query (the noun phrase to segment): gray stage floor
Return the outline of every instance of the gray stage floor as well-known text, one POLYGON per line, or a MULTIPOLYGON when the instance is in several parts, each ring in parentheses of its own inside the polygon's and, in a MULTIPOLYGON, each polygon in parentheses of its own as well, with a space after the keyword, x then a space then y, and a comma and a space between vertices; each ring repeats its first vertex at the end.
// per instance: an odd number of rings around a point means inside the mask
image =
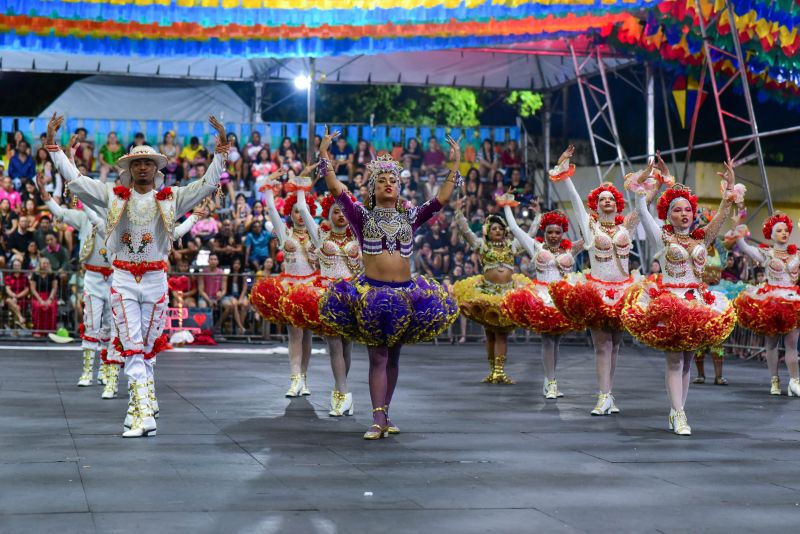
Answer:
POLYGON ((355 352, 351 381, 357 416, 333 420, 326 415, 331 381, 327 355, 314 355, 310 376, 313 396, 300 400, 284 399, 288 370, 285 354, 184 352, 162 355, 156 372, 162 413, 156 438, 129 440, 119 438, 126 400, 101 401, 99 387, 77 388, 80 354, 76 351, 0 349, 0 533, 151 532, 221 533, 226 532, 358 533, 369 532, 682 532, 796 531, 800 514, 800 399, 769 397, 767 369, 755 362, 728 361, 729 387, 692 386, 687 409, 695 435, 684 439, 667 432, 662 358, 654 352, 624 347, 615 388, 621 415, 589 418, 595 385, 593 356, 587 347, 565 347, 558 370, 564 399, 545 402, 541 395, 541 368, 536 345, 511 345, 509 372, 518 385, 492 386, 479 383, 486 371, 481 347, 425 346, 408 347, 402 356, 400 384, 391 415, 404 433, 387 440, 366 443, 359 438, 370 422, 364 351, 355 352))

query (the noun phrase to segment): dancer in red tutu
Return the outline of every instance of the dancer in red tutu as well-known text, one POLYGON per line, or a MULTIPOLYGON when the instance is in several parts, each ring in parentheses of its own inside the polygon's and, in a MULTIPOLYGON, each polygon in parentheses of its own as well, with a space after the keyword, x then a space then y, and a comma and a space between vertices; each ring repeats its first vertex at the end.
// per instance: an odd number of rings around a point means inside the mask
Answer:
POLYGON ((311 180, 303 176, 291 179, 285 184, 284 188, 288 194, 282 206, 282 215, 291 221, 291 226, 287 226, 277 209, 274 195, 281 190, 281 184, 276 179, 286 171, 280 170, 257 182, 258 188, 264 192, 269 216, 284 259, 284 272, 277 276, 264 278, 255 285, 251 294, 255 307, 268 322, 288 324, 289 336, 290 385, 284 396, 289 397, 307 396, 311 394, 307 384, 307 372, 311 354, 312 332, 293 325, 287 316, 287 309, 293 304, 287 300, 288 290, 295 285, 310 285, 317 281, 317 271, 316 258, 312 252, 312 242, 296 202, 298 191, 311 191, 311 180))
MULTIPOLYGON (((461 208, 464 199, 460 199, 455 216, 457 229, 472 250, 478 254, 483 272, 456 282, 453 287, 453 295, 461 311, 467 318, 476 322, 484 327, 490 372, 482 381, 486 383, 499 384, 513 384, 514 382, 506 375, 505 366, 508 345, 507 340, 509 332, 517 328, 518 324, 502 312, 503 297, 510 291, 527 285, 529 279, 521 274, 514 274, 515 257, 522 251, 522 247, 509 231, 507 222, 499 215, 491 214, 486 217, 481 238, 471 231, 461 208)), ((502 206, 504 201, 519 204, 512 199, 500 197, 497 206, 502 206)))
POLYGON ((795 245, 788 245, 788 240, 793 228, 793 222, 783 212, 776 212, 767 219, 762 227, 764 238, 773 242, 771 246, 754 247, 746 243, 747 227, 741 224, 734 231, 739 249, 764 267, 767 281, 757 286, 750 286, 734 300, 739 324, 765 337, 767 362, 771 377, 771 395, 781 395, 781 388, 778 370, 779 356, 778 345, 780 337, 784 335, 785 361, 790 377, 786 395, 800 397, 800 375, 798 369, 797 345, 800 332, 800 288, 797 283, 800 272, 800 255, 795 245))
MULTIPOLYGON (((619 413, 612 391, 616 363, 623 332, 620 316, 623 305, 623 297, 634 281, 629 269, 629 257, 632 247, 631 235, 639 222, 634 211, 624 218, 621 214, 626 206, 622 193, 608 182, 590 192, 588 203, 591 214, 584 208, 583 202, 570 178, 576 169, 569 161, 574 152, 574 146, 569 146, 559 159, 558 165, 550 172, 551 180, 565 185, 580 230, 590 257, 591 274, 572 273, 550 286, 550 293, 556 306, 566 318, 590 329, 595 353, 599 391, 597 403, 590 414, 599 416, 619 413)), ((672 180, 664 163, 660 160, 654 180, 672 180)))
POLYGON ((561 280, 574 269, 574 258, 582 249, 582 240, 574 244, 564 237, 569 227, 568 219, 562 211, 554 211, 537 215, 529 233, 525 233, 517 224, 510 203, 504 203, 504 213, 512 233, 532 258, 536 271, 536 278, 524 287, 512 290, 506 294, 502 306, 503 311, 512 320, 542 335, 542 358, 545 374, 543 393, 546 399, 554 399, 564 396, 558 388, 555 374, 561 334, 583 327, 566 318, 555 306, 549 292, 549 285, 561 280), (539 228, 543 228, 544 238, 533 238, 539 228))
POLYGON ((674 185, 658 199, 658 217, 666 223, 662 226, 649 212, 646 199, 660 184, 647 180, 648 172, 626 180, 626 188, 637 195, 636 208, 647 235, 653 241, 663 243, 664 248, 655 257, 663 256, 663 274, 636 283, 626 297, 622 317, 623 323, 630 333, 645 344, 666 353, 666 385, 671 404, 668 427, 678 435, 687 436, 692 434, 684 409, 689 387, 691 363, 698 348, 717 345, 727 338, 735 325, 736 315, 732 305, 724 294, 709 290, 702 280, 707 254, 706 248, 714 242, 735 200, 743 200, 744 189, 742 185, 734 187, 734 172, 731 164, 727 162, 723 185, 723 198, 716 214, 704 228, 691 229, 697 215, 697 199, 686 186, 674 185))
POLYGON ((297 204, 313 245, 313 251, 320 268, 318 282, 312 285, 295 285, 288 292, 287 301, 298 304, 302 302, 304 306, 292 306, 300 313, 290 313, 289 318, 295 326, 314 331, 324 336, 327 342, 335 384, 331 396, 329 416, 338 417, 345 415, 354 415, 352 393, 348 392, 347 377, 351 362, 351 341, 339 335, 321 321, 319 313, 319 303, 321 295, 331 283, 340 280, 349 280, 363 269, 359 244, 349 227, 341 206, 331 194, 326 194, 321 201, 323 222, 317 225, 307 205, 304 192, 299 190, 297 204))

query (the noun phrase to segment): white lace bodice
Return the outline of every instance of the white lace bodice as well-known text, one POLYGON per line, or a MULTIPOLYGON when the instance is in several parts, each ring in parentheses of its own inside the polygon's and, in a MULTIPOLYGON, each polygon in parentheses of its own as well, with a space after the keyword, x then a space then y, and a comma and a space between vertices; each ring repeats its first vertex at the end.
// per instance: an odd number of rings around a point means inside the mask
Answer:
POLYGON ((357 239, 348 239, 347 233, 341 234, 320 230, 320 248, 315 252, 320 268, 320 272, 323 277, 336 279, 341 278, 350 278, 360 271, 362 266, 361 259, 361 252, 357 239))
POLYGON ((800 254, 796 251, 791 255, 785 250, 785 246, 781 247, 775 246, 767 248, 754 247, 746 243, 743 239, 739 239, 738 244, 742 251, 765 268, 765 272, 768 284, 776 286, 795 286, 798 282, 798 276, 800 276, 800 254))
POLYGON ((598 279, 606 281, 620 281, 629 277, 629 257, 632 246, 632 240, 628 229, 623 225, 611 225, 605 226, 598 221, 592 220, 589 224, 591 244, 588 248, 590 259, 592 276, 598 279))
POLYGON ((665 238, 664 268, 662 275, 663 282, 668 284, 685 285, 698 284, 702 282, 702 274, 705 267, 707 256, 706 248, 703 243, 692 239, 687 236, 672 235, 665 238))
POLYGON ((287 232, 282 249, 284 256, 284 263, 285 273, 294 276, 308 276, 316 271, 316 267, 313 262, 313 257, 310 253, 312 244, 307 231, 297 231, 293 228, 287 232))
POLYGON ((534 254, 533 261, 535 266, 537 279, 548 284, 554 282, 561 280, 565 275, 573 271, 575 263, 573 256, 570 252, 564 251, 552 252, 540 243, 539 250, 534 254))

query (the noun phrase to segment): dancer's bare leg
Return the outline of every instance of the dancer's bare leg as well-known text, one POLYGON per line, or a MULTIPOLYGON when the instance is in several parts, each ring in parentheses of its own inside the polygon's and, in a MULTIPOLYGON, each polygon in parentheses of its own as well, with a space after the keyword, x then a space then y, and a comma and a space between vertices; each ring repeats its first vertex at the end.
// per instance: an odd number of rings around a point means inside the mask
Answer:
POLYGON ((595 329, 591 329, 591 333, 596 359, 596 369, 599 392, 605 394, 610 393, 613 383, 613 375, 616 364, 616 360, 614 342, 614 333, 610 331, 595 329))
POLYGON ((684 352, 666 352, 666 367, 665 380, 667 393, 672 407, 675 411, 679 411, 683 409, 683 401, 684 389, 683 382, 684 352))

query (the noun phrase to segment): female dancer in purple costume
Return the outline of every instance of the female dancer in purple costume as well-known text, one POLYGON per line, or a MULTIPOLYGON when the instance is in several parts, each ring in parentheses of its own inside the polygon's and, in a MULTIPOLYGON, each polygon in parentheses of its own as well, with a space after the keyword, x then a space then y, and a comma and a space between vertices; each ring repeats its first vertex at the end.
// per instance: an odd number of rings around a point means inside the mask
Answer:
POLYGON ((341 205, 352 229, 362 247, 365 271, 351 280, 333 283, 320 302, 320 318, 342 336, 363 343, 368 346, 370 395, 373 407, 373 422, 363 439, 378 439, 400 431, 389 419, 388 410, 398 378, 400 349, 403 344, 430 340, 453 323, 457 316, 456 305, 444 289, 434 281, 411 276, 410 257, 413 251, 413 233, 448 201, 460 178, 457 172, 461 156, 458 142, 448 137, 453 159, 453 170, 443 183, 437 196, 417 208, 407 208, 399 197, 399 175, 403 167, 386 155, 369 162, 369 198, 366 206, 353 202, 344 185, 335 178, 327 148, 339 133, 324 136, 320 146, 320 175, 324 176, 328 189, 341 205))

